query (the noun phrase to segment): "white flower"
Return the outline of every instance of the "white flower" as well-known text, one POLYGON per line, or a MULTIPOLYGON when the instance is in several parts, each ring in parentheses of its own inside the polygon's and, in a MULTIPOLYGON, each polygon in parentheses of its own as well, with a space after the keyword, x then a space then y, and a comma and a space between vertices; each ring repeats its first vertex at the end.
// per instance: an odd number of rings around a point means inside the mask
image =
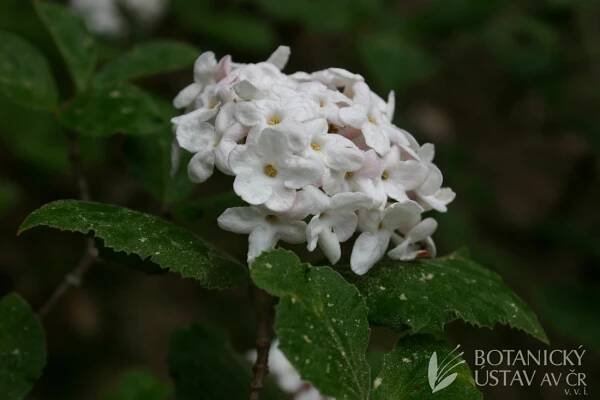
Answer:
POLYGON ((416 214, 410 218, 406 218, 401 225, 397 228, 397 232, 401 232, 401 235, 395 234, 392 239, 398 245, 387 253, 390 258, 401 260, 412 260, 421 256, 431 257, 435 257, 436 253, 436 247, 431 237, 437 228, 437 222, 432 218, 427 218, 421 221, 421 216, 416 214))
POLYGON ((248 261, 249 265, 264 251, 273 249, 280 240, 290 243, 295 244, 304 242, 305 238, 306 223, 302 221, 287 219, 261 207, 237 207, 227 209, 224 213, 219 216, 217 221, 220 227, 225 230, 241 234, 249 234, 249 242, 248 261))
MULTIPOLYGON (((278 130, 288 141, 293 151, 298 152, 302 151, 308 144, 309 137, 306 133, 307 127, 303 122, 314 123, 317 116, 316 105, 296 98, 289 100, 284 98, 278 99, 247 101, 237 103, 235 113, 236 119, 243 125, 249 128, 248 143, 251 144, 255 143, 258 137, 265 128, 270 128, 274 130, 278 130)), ((320 129, 320 125, 315 125, 315 129, 320 129)), ((320 124, 320 120, 315 123, 320 124)), ((309 126, 308 131, 312 131, 309 126)), ((326 121, 322 120, 326 124, 326 121)))
POLYGON ((442 212, 447 212, 447 204, 453 201, 456 195, 450 188, 442 188, 443 178, 442 174, 438 167, 432 163, 435 153, 433 144, 424 144, 418 152, 419 157, 422 163, 426 165, 428 169, 427 175, 424 181, 415 191, 417 200, 427 209, 433 209, 442 212))
MULTIPOLYGON (((196 61, 194 65, 194 82, 182 89, 173 101, 174 108, 184 108, 189 106, 201 93, 204 88, 211 83, 213 83, 217 74, 218 65, 214 53, 210 51, 201 54, 196 61)), ((225 59, 222 64, 225 64, 225 59)))
POLYGON ((401 150, 397 147, 393 146, 383 159, 383 164, 381 177, 386 194, 393 199, 402 202, 408 200, 407 192, 415 189, 423 183, 428 173, 428 166, 416 160, 401 160, 401 150))
POLYGON ((361 232, 355 243, 351 255, 351 267, 354 272, 360 275, 364 274, 378 261, 383 257, 387 250, 391 239, 395 230, 405 226, 421 216, 423 209, 418 203, 409 200, 403 203, 395 203, 382 210, 371 210, 359 212, 361 232))
POLYGON ((361 130, 366 144, 380 155, 384 155, 390 150, 390 136, 389 132, 393 130, 385 109, 382 109, 376 98, 364 82, 356 82, 352 88, 353 92, 353 105, 349 107, 341 108, 339 112, 340 120, 345 124, 361 130))
POLYGON ((320 160, 326 167, 340 171, 356 171, 362 166, 365 157, 363 152, 351 141, 340 135, 327 134, 328 126, 327 120, 323 119, 316 119, 311 124, 312 129, 306 129, 301 133, 308 137, 308 146, 306 146, 306 154, 308 157, 320 160))
MULTIPOLYGON (((299 72, 289 75, 282 72, 290 55, 289 47, 281 46, 266 61, 255 64, 234 63, 228 55, 217 62, 213 52, 202 53, 194 65, 194 81, 178 94, 173 103, 187 112, 173 120, 176 142, 175 150, 182 148, 194 154, 188 165, 190 180, 201 183, 211 176, 215 167, 223 173, 234 176, 233 189, 251 207, 227 209, 219 218, 219 225, 224 229, 250 235, 248 258, 250 263, 262 252, 273 248, 279 240, 295 243, 307 242, 308 251, 320 248, 332 264, 342 257, 341 244, 359 233, 350 256, 353 272, 364 274, 386 254, 391 240, 395 246, 388 254, 391 258, 405 260, 435 255, 435 246, 431 237, 437 226, 435 219, 422 217, 422 213, 429 210, 444 211, 455 196, 451 189, 442 187, 442 173, 433 163, 433 145, 421 146, 411 134, 395 126, 392 122, 395 106, 394 92, 390 92, 387 102, 369 89, 362 76, 335 67, 313 73, 299 72)), ((173 151, 174 168, 179 154, 173 151)))
POLYGON ((292 207, 296 194, 296 190, 318 181, 322 174, 322 169, 318 162, 294 155, 285 136, 278 131, 266 128, 262 131, 255 145, 250 144, 237 146, 231 153, 229 161, 230 167, 236 175, 234 183, 234 190, 245 201, 253 205, 259 205, 263 204, 271 210, 280 212, 288 210, 292 207))
POLYGON ((329 174, 324 177, 323 188, 327 194, 332 195, 345 192, 361 192, 369 196, 373 200, 373 204, 377 206, 384 206, 386 199, 385 191, 381 177, 382 171, 382 163, 373 150, 370 150, 364 153, 364 158, 362 166, 357 170, 331 170, 329 174))
POLYGON ((229 123, 233 119, 226 117, 231 114, 232 105, 226 105, 218 116, 215 125, 205 122, 216 114, 216 110, 208 109, 200 109, 172 119, 175 126, 176 137, 178 145, 182 148, 194 154, 188 165, 188 175, 193 182, 200 183, 205 182, 212 174, 215 163, 223 173, 231 174, 228 164, 229 153, 237 146, 237 142, 242 138, 245 132, 241 126, 229 123))
POLYGON ((341 256, 341 251, 340 242, 345 242, 353 235, 357 228, 358 218, 355 211, 362 208, 367 208, 371 205, 372 201, 366 194, 360 193, 350 193, 346 192, 337 194, 330 198, 323 194, 326 200, 321 202, 326 204, 322 211, 313 217, 307 227, 307 247, 309 251, 313 251, 318 244, 321 249, 332 264, 337 263, 341 256))

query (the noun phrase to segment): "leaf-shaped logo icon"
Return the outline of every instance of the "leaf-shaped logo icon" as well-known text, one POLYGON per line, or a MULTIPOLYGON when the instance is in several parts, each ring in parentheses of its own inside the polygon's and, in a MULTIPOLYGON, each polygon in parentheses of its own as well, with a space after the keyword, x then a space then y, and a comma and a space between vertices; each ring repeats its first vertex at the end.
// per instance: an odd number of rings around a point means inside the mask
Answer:
POLYGON ((456 354, 461 345, 458 345, 450 352, 446 356, 438 366, 438 359, 436 351, 433 353, 429 361, 428 370, 428 382, 433 394, 448 387, 455 381, 458 375, 457 373, 451 373, 455 368, 465 363, 464 359, 457 361, 465 353, 463 352, 456 354), (456 361, 456 363, 451 364, 456 361))
POLYGON ((432 393, 434 393, 443 389, 444 389, 454 382, 457 376, 457 373, 452 373, 452 374, 446 377, 437 385, 432 389, 432 393))
POLYGON ((438 369, 437 356, 437 354, 438 353, 434 352, 431 357, 429 362, 428 371, 428 381, 430 388, 431 388, 433 392, 436 385, 436 384, 438 369))

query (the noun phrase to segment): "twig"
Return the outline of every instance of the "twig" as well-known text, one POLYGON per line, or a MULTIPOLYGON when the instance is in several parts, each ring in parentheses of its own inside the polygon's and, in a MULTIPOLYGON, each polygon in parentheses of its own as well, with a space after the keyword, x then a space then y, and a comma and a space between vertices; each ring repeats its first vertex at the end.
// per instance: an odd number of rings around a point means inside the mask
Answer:
POLYGON ((66 293, 71 288, 80 286, 84 276, 93 264, 98 258, 98 252, 92 238, 88 238, 86 241, 86 246, 83 254, 74 270, 67 274, 57 288, 53 292, 46 302, 40 308, 38 312, 39 316, 43 317, 46 316, 55 305, 66 293))
POLYGON ((256 347, 257 355, 255 363, 252 370, 253 374, 250 386, 250 400, 259 400, 261 391, 264 385, 265 378, 268 373, 268 365, 269 351, 273 334, 272 330, 273 320, 273 298, 261 289, 254 288, 255 300, 255 304, 257 319, 257 330, 256 347))
MULTIPOLYGON (((98 252, 94 241, 91 237, 86 239, 84 251, 76 267, 69 273, 65 276, 59 285, 52 293, 48 299, 39 309, 38 314, 42 317, 48 314, 61 298, 67 293, 70 288, 80 286, 85 275, 92 265, 99 259, 98 252)), ((80 147, 78 136, 72 132, 68 132, 68 138, 69 148, 68 152, 73 174, 78 187, 79 197, 82 200, 87 201, 91 200, 88 183, 83 172, 80 147)))

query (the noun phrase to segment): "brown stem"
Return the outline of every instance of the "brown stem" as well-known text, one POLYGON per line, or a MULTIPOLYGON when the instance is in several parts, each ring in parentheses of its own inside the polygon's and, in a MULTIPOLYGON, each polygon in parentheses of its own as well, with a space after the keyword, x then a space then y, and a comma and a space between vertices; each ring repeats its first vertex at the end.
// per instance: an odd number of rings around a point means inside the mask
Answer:
MULTIPOLYGON (((84 276, 90 268, 98 259, 98 250, 95 245, 93 238, 87 238, 85 244, 84 252, 77 265, 71 272, 66 275, 47 300, 39 309, 38 314, 42 317, 48 314, 61 298, 67 293, 70 288, 80 286, 84 276)), ((88 183, 83 172, 80 147, 78 136, 72 132, 68 132, 69 154, 73 175, 77 184, 79 193, 79 199, 86 201, 91 200, 88 183)))
POLYGON ((259 400, 261 391, 264 385, 265 378, 268 373, 268 365, 269 351, 273 334, 272 328, 273 322, 273 298, 261 289, 254 288, 255 304, 257 319, 257 329, 256 348, 257 354, 256 361, 252 369, 253 373, 250 388, 250 400, 259 400))
POLYGON ((88 238, 86 241, 86 246, 83 254, 74 270, 67 274, 57 288, 53 292, 46 302, 39 309, 38 314, 42 317, 46 316, 56 304, 67 292, 71 288, 80 286, 84 275, 98 258, 98 252, 92 238, 88 238))

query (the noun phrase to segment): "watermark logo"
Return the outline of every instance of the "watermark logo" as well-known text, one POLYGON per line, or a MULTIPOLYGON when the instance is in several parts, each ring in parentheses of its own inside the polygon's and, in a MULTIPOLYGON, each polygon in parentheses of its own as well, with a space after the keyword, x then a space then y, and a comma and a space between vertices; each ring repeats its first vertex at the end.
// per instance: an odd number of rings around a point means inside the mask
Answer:
POLYGON ((438 363, 438 359, 437 352, 433 352, 430 358, 428 368, 428 382, 433 394, 444 389, 451 385, 457 379, 457 373, 453 371, 459 366, 466 362, 460 358, 463 356, 464 352, 459 353, 460 345, 458 345, 444 357, 440 363, 438 363))

